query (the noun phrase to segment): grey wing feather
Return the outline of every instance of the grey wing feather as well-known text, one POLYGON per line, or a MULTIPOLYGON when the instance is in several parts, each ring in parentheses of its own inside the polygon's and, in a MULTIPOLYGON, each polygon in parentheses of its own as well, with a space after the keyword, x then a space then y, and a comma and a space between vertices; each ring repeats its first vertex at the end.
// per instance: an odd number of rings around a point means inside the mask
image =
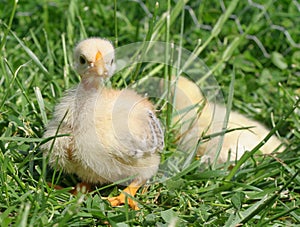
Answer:
POLYGON ((148 123, 150 130, 151 137, 150 138, 150 145, 152 146, 151 153, 155 152, 156 151, 160 151, 163 149, 164 145, 164 134, 159 120, 152 111, 148 110, 148 123))
POLYGON ((153 112, 149 110, 147 110, 146 117, 147 118, 145 122, 143 133, 138 135, 134 134, 129 134, 132 135, 123 139, 127 142, 121 143, 123 144, 127 144, 127 149, 124 149, 125 153, 129 154, 131 157, 140 158, 144 156, 148 153, 154 154, 154 153, 162 150, 164 146, 164 134, 160 122, 153 112))

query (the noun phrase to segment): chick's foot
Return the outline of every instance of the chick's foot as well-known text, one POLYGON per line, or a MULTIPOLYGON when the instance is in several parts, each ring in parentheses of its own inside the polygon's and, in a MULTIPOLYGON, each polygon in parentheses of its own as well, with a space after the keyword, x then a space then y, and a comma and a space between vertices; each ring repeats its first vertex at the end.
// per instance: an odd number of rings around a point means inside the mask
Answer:
POLYGON ((108 200, 113 207, 115 206, 119 206, 126 203, 126 199, 128 204, 133 210, 139 210, 139 208, 136 201, 135 201, 129 196, 134 197, 140 186, 137 186, 134 182, 132 183, 120 193, 121 194, 115 197, 108 198, 108 200))
POLYGON ((70 191, 71 194, 76 195, 79 193, 85 194, 91 192, 91 188, 92 188, 91 184, 84 182, 80 182, 82 183, 77 183, 75 187, 75 188, 70 191))

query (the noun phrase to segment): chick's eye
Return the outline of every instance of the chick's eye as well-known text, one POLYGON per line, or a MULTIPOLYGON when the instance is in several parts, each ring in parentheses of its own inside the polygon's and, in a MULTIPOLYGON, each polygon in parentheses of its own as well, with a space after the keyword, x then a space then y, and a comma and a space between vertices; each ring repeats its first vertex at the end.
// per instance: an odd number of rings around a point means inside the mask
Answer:
POLYGON ((80 64, 85 64, 86 63, 86 59, 82 56, 80 56, 79 59, 80 64))
POLYGON ((114 59, 112 59, 110 64, 112 65, 114 61, 114 59))

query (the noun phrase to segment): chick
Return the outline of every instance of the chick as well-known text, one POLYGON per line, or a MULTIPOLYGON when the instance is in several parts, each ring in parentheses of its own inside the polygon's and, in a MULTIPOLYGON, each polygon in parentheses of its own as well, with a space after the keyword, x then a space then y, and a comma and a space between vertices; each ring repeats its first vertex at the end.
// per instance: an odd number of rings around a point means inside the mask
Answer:
MULTIPOLYGON (((219 104, 214 104, 205 100, 198 86, 190 80, 184 77, 180 76, 176 84, 176 89, 174 107, 181 114, 172 120, 181 122, 182 127, 179 136, 181 139, 180 143, 183 149, 190 149, 196 146, 199 138, 204 135, 208 135, 221 132, 226 112, 226 107, 219 104), (192 106, 201 107, 200 111, 192 106)), ((269 132, 267 128, 258 122, 248 118, 237 112, 232 111, 231 110, 227 127, 228 130, 243 128, 249 128, 247 129, 237 130, 229 132, 224 135, 222 147, 218 158, 218 162, 221 163, 226 161, 231 151, 230 160, 239 159, 247 150, 249 151, 253 149, 256 145, 262 141, 269 132)), ((202 143, 198 148, 198 155, 214 160, 220 139, 220 135, 216 137, 212 138, 207 142, 202 143)), ((276 150, 280 153, 285 147, 281 146, 281 142, 276 136, 272 136, 260 149, 263 154, 268 154, 276 150)))
MULTIPOLYGON (((132 177, 133 181, 119 196, 109 199, 111 205, 116 206, 125 203, 126 192, 134 197, 139 187, 143 184, 157 172, 160 160, 159 152, 164 148, 164 134, 159 121, 155 114, 154 108, 150 101, 131 90, 115 90, 104 86, 104 81, 113 75, 115 69, 114 56, 114 49, 111 43, 105 39, 95 38, 90 38, 79 42, 74 51, 75 69, 81 77, 81 81, 78 86, 68 91, 55 108, 54 114, 44 134, 44 138, 55 137, 54 139, 43 145, 44 154, 49 158, 49 163, 53 168, 60 169, 67 173, 77 174, 79 178, 85 182, 93 184, 101 184, 118 181, 132 177), (61 134, 69 134, 69 136, 57 137, 61 134)), ((128 203, 133 209, 138 209, 137 204, 129 196, 128 203)))

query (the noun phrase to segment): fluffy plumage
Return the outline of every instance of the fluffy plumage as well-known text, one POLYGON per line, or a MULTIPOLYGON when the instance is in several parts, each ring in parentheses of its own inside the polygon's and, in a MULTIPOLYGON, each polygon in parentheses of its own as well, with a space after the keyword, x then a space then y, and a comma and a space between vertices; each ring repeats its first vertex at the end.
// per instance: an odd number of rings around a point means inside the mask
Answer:
MULTIPOLYGON (((114 70, 114 49, 109 41, 97 38, 93 38, 82 41, 78 44, 74 52, 75 68, 82 78, 81 83, 76 87, 68 91, 55 108, 54 115, 47 128, 44 137, 50 137, 59 134, 69 134, 69 136, 57 137, 42 146, 49 159, 50 166, 62 169, 68 173, 75 173, 85 182, 99 184, 118 181, 130 177, 134 177, 134 184, 132 185, 135 189, 156 173, 160 160, 159 151, 163 149, 164 143, 164 138, 160 123, 156 116, 153 106, 147 99, 130 90, 117 90, 104 87, 103 81, 112 75, 114 70)), ((118 205, 125 201, 118 201, 125 199, 120 197, 111 204, 118 205)), ((136 204, 131 201, 130 205, 137 210, 136 204)))
MULTIPOLYGON (((204 98, 198 86, 194 83, 186 78, 179 76, 176 87, 175 108, 183 113, 176 118, 174 118, 174 122, 180 120, 182 125, 180 136, 181 136, 181 146, 185 149, 189 149, 196 145, 198 140, 203 134, 208 135, 221 132, 222 130, 226 110, 225 106, 220 105, 207 102, 204 98), (198 108, 190 108, 194 106, 199 107, 200 104, 204 108, 198 113, 198 108)), ((228 158, 229 150, 231 150, 230 160, 238 159, 243 155, 246 150, 250 151, 259 143, 262 141, 269 132, 267 128, 258 122, 248 118, 237 112, 231 111, 227 127, 227 129, 234 129, 252 127, 248 129, 238 130, 229 132, 225 134, 219 158, 218 159, 219 162, 225 162, 228 158)), ((218 145, 220 137, 218 136, 199 146, 198 154, 202 156, 204 155, 212 160, 214 159, 218 145)), ((272 136, 261 148, 262 153, 268 154, 276 150, 281 152, 284 148, 280 140, 276 136, 272 136)))

